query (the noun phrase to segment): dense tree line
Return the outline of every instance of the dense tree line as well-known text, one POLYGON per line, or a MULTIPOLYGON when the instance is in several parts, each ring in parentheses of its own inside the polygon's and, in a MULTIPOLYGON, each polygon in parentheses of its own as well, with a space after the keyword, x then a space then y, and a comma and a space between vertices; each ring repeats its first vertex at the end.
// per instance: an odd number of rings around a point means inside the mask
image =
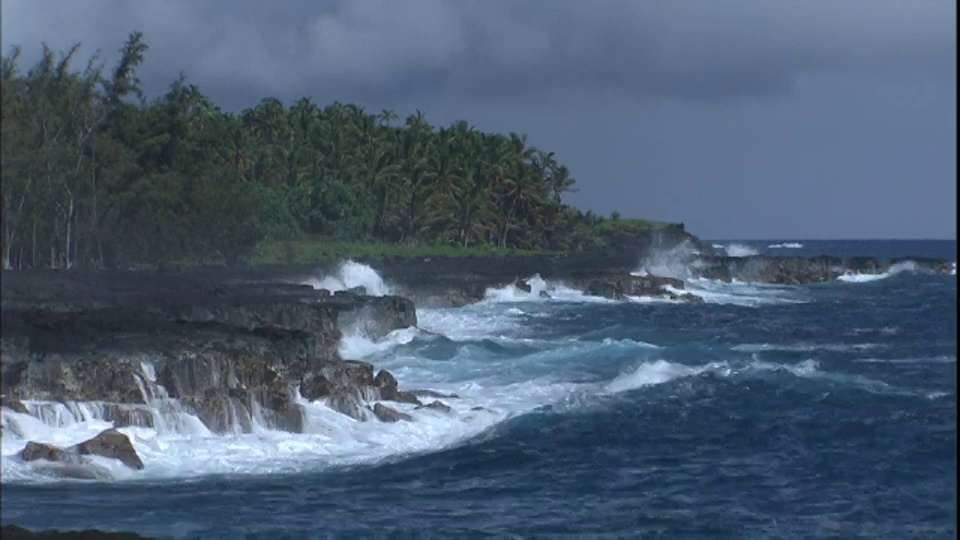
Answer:
POLYGON ((273 98, 237 114, 222 111, 181 75, 160 98, 145 100, 137 74, 147 49, 141 33, 132 33, 121 49, 118 63, 108 72, 96 57, 79 71, 72 64, 79 47, 57 54, 44 46, 41 60, 24 71, 19 64, 20 49, 14 48, 2 61, 2 253, 4 267, 100 267, 217 256, 235 264, 265 240, 312 234, 343 240, 560 250, 579 249, 593 241, 588 228, 600 219, 562 204, 562 196, 575 185, 567 168, 557 163, 553 154, 530 147, 524 135, 481 133, 463 121, 437 129, 419 111, 401 122, 390 109, 372 115, 355 105, 337 103, 321 108, 305 97, 287 107, 273 98))

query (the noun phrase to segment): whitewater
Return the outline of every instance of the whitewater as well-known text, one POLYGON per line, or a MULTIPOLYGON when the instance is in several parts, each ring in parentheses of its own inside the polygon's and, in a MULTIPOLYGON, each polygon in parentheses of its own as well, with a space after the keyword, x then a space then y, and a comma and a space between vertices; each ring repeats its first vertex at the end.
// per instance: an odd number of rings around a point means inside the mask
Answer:
MULTIPOLYGON (((877 277, 844 276, 832 284, 779 286, 695 279, 674 255, 639 263, 637 272, 683 278, 686 292, 702 297, 704 304, 638 297, 617 301, 590 296, 567 284, 529 275, 530 293, 511 285, 488 289, 482 301, 460 308, 418 309, 418 325, 375 339, 357 330, 343 336, 339 353, 391 371, 404 388, 436 391, 452 413, 390 402, 414 420, 390 424, 352 420, 319 401, 298 400, 306 412, 304 434, 270 430, 255 418, 253 432, 215 435, 150 383, 150 365, 144 365, 144 392, 161 421, 156 429, 124 427, 146 467, 132 471, 109 459, 96 459, 102 479, 66 480, 16 457, 28 439, 70 446, 108 427, 101 404, 27 402, 29 415, 3 408, 2 466, 5 521, 36 527, 126 529, 163 537, 201 538, 362 535, 376 531, 402 535, 479 536, 637 535, 767 537, 953 537, 956 512, 951 502, 955 472, 956 277, 922 274, 905 264, 877 277)), ((401 291, 368 266, 348 262, 306 282, 333 291, 362 286, 377 296, 401 291)), ((917 245, 907 255, 943 256, 942 246, 917 245)), ((864 243, 861 251, 894 249, 864 243)))

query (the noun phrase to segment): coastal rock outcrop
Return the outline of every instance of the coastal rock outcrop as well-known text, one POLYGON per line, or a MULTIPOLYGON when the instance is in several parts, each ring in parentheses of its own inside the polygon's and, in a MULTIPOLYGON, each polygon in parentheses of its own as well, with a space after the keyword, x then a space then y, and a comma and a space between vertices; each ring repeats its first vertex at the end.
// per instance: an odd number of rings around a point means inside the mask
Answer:
POLYGON ((131 469, 139 470, 144 468, 143 462, 137 453, 128 437, 116 430, 109 429, 88 440, 66 449, 62 449, 53 445, 31 441, 26 444, 20 455, 23 461, 33 461, 42 460, 62 463, 70 465, 83 465, 88 463, 81 456, 95 455, 118 460, 131 469))
POLYGON ((713 256, 698 256, 690 266, 691 271, 698 277, 729 282, 735 279, 740 281, 792 285, 830 282, 845 274, 880 274, 894 271, 898 269, 906 269, 934 274, 949 274, 953 268, 952 263, 946 260, 922 257, 896 258, 885 260, 872 257, 839 257, 827 256, 805 257, 777 257, 757 255, 745 257, 713 256))
POLYGON ((675 278, 650 275, 629 275, 611 279, 596 279, 589 282, 585 288, 586 294, 617 300, 630 296, 643 297, 658 297, 691 302, 702 302, 702 298, 688 293, 679 293, 678 290, 683 290, 685 286, 683 281, 675 278))
POLYGON ((392 423, 402 421, 408 421, 413 420, 411 416, 397 410, 377 402, 373 407, 372 410, 377 419, 383 422, 392 423))
POLYGON ((107 429, 96 436, 73 447, 75 452, 80 455, 96 455, 116 459, 131 469, 140 470, 144 468, 144 464, 127 436, 115 429, 107 429))
POLYGON ((255 420, 271 428, 300 433, 306 420, 296 394, 310 400, 326 399, 336 410, 365 421, 364 402, 382 398, 419 403, 413 395, 400 391, 388 372, 375 384, 373 365, 341 359, 337 350, 344 327, 374 338, 418 323, 413 302, 398 296, 363 296, 360 289, 336 296, 322 296, 308 286, 207 276, 202 272, 173 272, 29 272, 5 274, 3 284, 2 344, 3 348, 2 387, 5 408, 21 410, 17 398, 55 402, 97 402, 95 413, 116 427, 137 426, 155 427, 176 426, 183 412, 194 414, 214 433, 251 432, 255 420))

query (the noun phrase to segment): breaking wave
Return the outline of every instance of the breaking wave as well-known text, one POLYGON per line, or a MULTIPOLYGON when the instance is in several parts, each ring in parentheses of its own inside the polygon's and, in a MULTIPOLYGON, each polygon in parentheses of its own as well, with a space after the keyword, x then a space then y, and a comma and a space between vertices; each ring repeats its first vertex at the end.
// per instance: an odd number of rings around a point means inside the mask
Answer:
MULTIPOLYGON (((907 394, 911 392, 865 376, 824 369, 813 358, 795 364, 761 361, 755 356, 766 351, 811 352, 867 352, 885 348, 882 343, 743 343, 724 349, 724 354, 751 353, 751 360, 727 359, 692 365, 650 356, 669 355, 669 348, 637 339, 603 338, 603 333, 551 334, 544 329, 594 315, 563 303, 597 303, 583 308, 603 312, 614 301, 587 295, 582 291, 535 276, 526 279, 530 292, 513 285, 488 289, 482 302, 460 308, 418 309, 419 327, 397 330, 379 339, 347 332, 338 346, 343 358, 362 359, 393 372, 404 389, 425 389, 457 397, 441 398, 452 410, 451 414, 392 401, 389 405, 414 419, 406 423, 361 422, 336 411, 323 400, 311 401, 295 396, 305 418, 302 434, 273 429, 254 406, 247 417, 234 412, 228 434, 213 434, 191 410, 168 398, 161 389, 143 387, 146 404, 136 406, 152 419, 149 425, 121 427, 146 465, 144 471, 133 471, 111 459, 93 458, 87 475, 102 481, 199 477, 214 474, 261 474, 290 473, 344 465, 371 464, 402 456, 433 452, 470 440, 507 420, 577 396, 576 403, 589 402, 591 397, 625 393, 707 374, 725 378, 787 376, 885 394, 907 394), (591 363, 614 362, 607 372, 591 363)), ((18 456, 29 439, 65 447, 84 441, 114 425, 106 405, 98 402, 64 403, 28 401, 29 414, 2 408, 2 472, 4 481, 62 481, 64 471, 47 462, 24 463, 18 456)), ((707 303, 746 306, 807 302, 803 292, 790 287, 712 281, 691 276, 689 263, 695 251, 691 245, 659 252, 641 263, 637 272, 684 279, 685 287, 670 292, 695 294, 707 303)), ((393 290, 371 267, 347 260, 332 273, 307 281, 311 286, 336 291, 363 285, 369 294, 388 295, 393 290)), ((922 359, 852 359, 856 363, 955 363, 955 355, 922 359)), ((908 261, 875 276, 842 276, 841 281, 870 281, 917 269, 908 261)), ((149 365, 144 365, 144 385, 157 383, 149 365)), ((663 299, 631 298, 631 302, 677 302, 663 299)))
POLYGON ((749 246, 736 243, 732 243, 723 247, 724 250, 727 256, 734 257, 745 257, 754 256, 758 254, 757 250, 749 246))
POLYGON ((608 393, 618 393, 636 390, 649 386, 664 384, 674 380, 709 374, 725 378, 739 379, 764 378, 770 375, 787 375, 798 378, 815 380, 828 385, 851 388, 862 391, 878 394, 921 396, 928 399, 929 392, 918 392, 897 387, 885 382, 860 375, 826 370, 822 369, 818 360, 808 359, 794 364, 766 362, 754 359, 745 363, 722 361, 698 365, 689 365, 661 360, 642 363, 632 371, 619 376, 604 386, 604 391, 608 393))
POLYGON ((530 292, 519 288, 514 284, 509 284, 502 287, 486 288, 483 302, 492 303, 504 303, 554 300, 565 302, 586 302, 609 301, 605 299, 587 295, 583 291, 569 287, 560 282, 553 282, 542 279, 538 273, 524 280, 530 288, 530 292))
POLYGON ((333 292, 346 290, 358 287, 364 287, 367 295, 382 296, 393 294, 393 290, 374 269, 367 265, 348 260, 339 264, 334 274, 309 279, 303 283, 317 289, 325 289, 333 292))
POLYGON ((840 276, 836 280, 849 283, 863 283, 881 280, 891 277, 904 272, 915 272, 919 270, 917 265, 911 261, 905 261, 891 265, 886 272, 873 274, 863 273, 847 273, 840 276))
POLYGON ((787 242, 783 243, 768 244, 767 248, 772 249, 800 249, 804 247, 802 243, 796 242, 787 242))

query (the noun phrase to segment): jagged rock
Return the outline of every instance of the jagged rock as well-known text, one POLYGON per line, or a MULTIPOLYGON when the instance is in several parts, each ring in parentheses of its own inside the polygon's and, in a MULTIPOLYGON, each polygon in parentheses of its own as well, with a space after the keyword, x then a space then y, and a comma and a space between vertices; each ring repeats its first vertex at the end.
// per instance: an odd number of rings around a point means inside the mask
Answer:
POLYGON ((387 370, 381 370, 374 380, 374 387, 379 390, 382 399, 390 401, 409 403, 417 405, 422 405, 415 393, 407 391, 399 391, 396 379, 387 370))
POLYGON ((665 288, 669 286, 678 289, 684 289, 684 282, 679 279, 649 275, 642 276, 627 275, 618 277, 614 280, 606 280, 596 279, 591 281, 587 287, 587 294, 618 300, 628 296, 638 296, 655 297, 660 296, 671 297, 672 293, 665 288))
POLYGON ((539 297, 542 298, 548 299, 552 298, 550 294, 546 291, 545 290, 541 290, 539 293, 539 297))
MULTIPOLYGON (((272 427, 297 432, 303 429, 303 412, 282 388, 299 386, 305 399, 317 399, 338 392, 358 396, 341 402, 375 399, 372 365, 361 362, 342 361, 337 353, 343 320, 362 321, 377 334, 416 324, 416 308, 406 298, 357 296, 324 299, 310 287, 280 283, 232 283, 227 280, 210 283, 190 269, 174 276, 163 273, 75 272, 43 276, 27 273, 3 280, 3 358, 0 391, 33 399, 105 402, 105 416, 117 426, 153 426, 154 418, 147 407, 139 408, 136 404, 155 406, 155 399, 170 397, 193 409, 211 431, 251 430, 256 400, 263 420, 272 427)), ((357 405, 340 407, 356 416, 357 405)))
POLYGON ((147 406, 135 406, 111 403, 106 403, 104 406, 104 420, 113 422, 115 428, 130 427, 128 426, 154 428, 155 426, 155 418, 152 410, 147 406))
POLYGON ((380 403, 376 403, 372 409, 374 414, 380 421, 390 423, 401 421, 411 421, 412 417, 406 414, 384 405, 380 403))
POLYGON ((616 284, 609 281, 596 279, 590 282, 586 290, 588 295, 602 297, 617 300, 622 298, 623 294, 621 290, 619 290, 616 284))
POLYGON ((325 397, 342 390, 374 386, 373 366, 366 362, 347 360, 341 361, 324 363, 314 372, 307 374, 302 380, 300 387, 301 396, 311 401, 325 397))
POLYGON ((264 418, 270 428, 296 433, 302 433, 305 421, 305 414, 302 406, 293 401, 293 394, 289 385, 281 382, 277 382, 271 385, 265 385, 249 391, 244 406, 253 413, 254 408, 253 399, 259 404, 264 418))
POLYGON ((618 288, 623 294, 633 296, 660 296, 667 293, 665 287, 671 287, 677 289, 684 289, 684 282, 680 279, 650 275, 642 276, 631 276, 622 277, 617 283, 618 288))
POLYGON ((8 408, 15 412, 26 414, 29 414, 29 409, 19 400, 5 395, 0 398, 0 406, 8 408))
POLYGON ((886 261, 871 257, 854 257, 842 258, 829 256, 807 257, 779 257, 761 256, 739 257, 715 256, 701 256, 691 268, 700 277, 729 282, 735 279, 742 281, 792 285, 829 282, 846 273, 878 274, 888 271, 892 265, 908 261, 921 271, 943 274, 952 272, 952 263, 944 259, 939 259, 916 257, 891 259, 886 261))
POLYGON ((322 288, 320 289, 316 289, 315 292, 318 296, 323 297, 327 297, 331 296, 331 291, 327 289, 322 288))
POLYGON ((40 460, 69 463, 79 463, 79 457, 60 448, 49 444, 29 441, 21 452, 21 459, 26 462, 40 460))
POLYGON ((448 413, 452 412, 452 408, 447 405, 439 400, 436 400, 428 404, 416 407, 416 409, 428 408, 430 409, 437 410, 441 412, 448 413))
POLYGON ((381 390, 381 392, 385 391, 396 391, 398 387, 398 382, 394 376, 387 370, 380 370, 375 377, 372 385, 381 390))
POLYGON ((519 290, 528 293, 532 293, 532 288, 530 284, 526 281, 522 279, 517 279, 514 284, 514 287, 519 290))
POLYGON ((365 421, 364 407, 363 400, 354 392, 343 390, 334 393, 327 398, 329 407, 340 413, 360 421, 365 421))
POLYGON ((343 328, 350 328, 354 331, 374 339, 380 338, 392 331, 401 328, 417 326, 416 309, 413 303, 405 298, 393 296, 385 296, 383 297, 362 297, 353 309, 341 312, 337 319, 338 327, 343 328))
POLYGON ((680 300, 685 301, 691 303, 697 303, 701 304, 706 302, 702 297, 689 293, 678 294, 671 294, 670 298, 674 300, 680 300))
POLYGON ((418 397, 448 398, 459 398, 458 394, 446 394, 439 392, 431 390, 425 389, 416 389, 409 392, 418 397))
POLYGON ((197 416, 211 432, 221 434, 232 432, 237 426, 243 434, 252 432, 251 413, 244 403, 246 392, 240 388, 208 387, 201 396, 186 398, 185 403, 194 409, 197 416))
POLYGON ((93 438, 71 448, 81 455, 97 455, 117 459, 129 467, 138 470, 142 470, 144 465, 141 459, 137 454, 129 438, 124 434, 114 429, 109 429, 103 431, 93 438))

